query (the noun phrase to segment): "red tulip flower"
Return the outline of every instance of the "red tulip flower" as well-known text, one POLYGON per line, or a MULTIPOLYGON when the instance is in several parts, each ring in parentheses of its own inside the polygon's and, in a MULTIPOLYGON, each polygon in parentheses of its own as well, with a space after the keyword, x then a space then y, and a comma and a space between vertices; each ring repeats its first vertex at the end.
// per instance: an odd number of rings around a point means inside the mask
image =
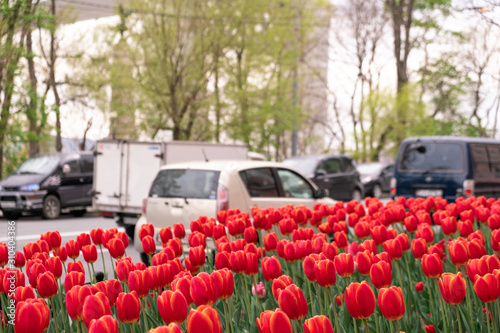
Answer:
POLYGON ((500 282, 498 276, 489 273, 482 276, 476 276, 474 283, 474 289, 477 295, 480 300, 486 303, 490 303, 496 301, 500 294, 500 282))
POLYGON ((195 247, 191 247, 189 250, 189 257, 191 265, 198 268, 204 265, 206 258, 205 250, 204 246, 200 245, 195 247))
POLYGON ((352 283, 346 288, 345 293, 345 300, 347 309, 349 313, 353 318, 358 319, 363 319, 367 318, 371 316, 375 310, 376 302, 374 293, 367 282, 363 281, 362 283, 352 283))
POLYGON ((191 283, 192 277, 190 273, 186 272, 187 273, 183 273, 179 274, 176 278, 175 277, 171 284, 171 290, 174 291, 179 290, 184 296, 187 302, 188 306, 190 306, 193 302, 192 298, 191 297, 191 283))
POLYGON ((438 278, 442 275, 443 271, 443 265, 441 259, 438 254, 434 253, 432 254, 424 254, 421 261, 422 267, 423 270, 425 275, 429 278, 438 278))
POLYGON ((46 233, 41 235, 41 239, 46 241, 48 243, 50 250, 58 249, 61 245, 61 236, 59 232, 57 231, 49 231, 46 233))
POLYGON ((14 266, 18 268, 21 268, 25 266, 26 260, 24 253, 20 251, 16 251, 14 257, 14 266))
POLYGON ((90 245, 91 243, 91 239, 89 234, 85 233, 81 233, 81 234, 77 236, 77 242, 80 249, 84 246, 86 245, 90 245))
POLYGON ((117 320, 110 315, 105 315, 97 319, 93 319, 89 324, 89 328, 88 332, 91 333, 117 333, 119 332, 118 328, 118 324, 117 320))
POLYGON ((335 268, 337 272, 340 276, 345 278, 346 277, 351 276, 354 271, 354 260, 352 255, 347 253, 341 253, 335 257, 334 260, 335 268))
POLYGON ((276 300, 278 300, 281 292, 284 289, 288 286, 293 284, 292 278, 286 275, 283 275, 273 281, 272 286, 272 293, 276 300))
POLYGON ((128 281, 129 273, 134 270, 134 267, 130 258, 131 257, 125 257, 127 258, 123 258, 116 261, 116 270, 117 276, 120 281, 124 283, 128 283, 128 281))
POLYGON ((157 300, 158 310, 161 317, 166 324, 169 324, 173 322, 179 324, 183 323, 187 316, 188 312, 188 305, 186 299, 180 291, 176 291, 166 290, 159 296, 157 300))
POLYGON ((456 233, 457 229, 457 223, 455 217, 446 217, 441 220, 441 226, 444 234, 448 236, 451 236, 456 233))
POLYGON ((100 228, 95 228, 90 231, 90 235, 93 243, 96 245, 102 245, 102 235, 104 232, 104 230, 100 228))
POLYGON ((323 244, 321 253, 327 257, 329 259, 333 261, 336 256, 338 255, 339 251, 337 246, 335 242, 329 243, 324 242, 323 244))
POLYGON ((264 236, 264 244, 266 251, 271 252, 275 251, 278 241, 278 239, 275 233, 270 233, 264 236))
POLYGON ((343 249, 347 247, 347 240, 348 242, 347 236, 345 232, 335 232, 334 237, 335 243, 337 244, 338 248, 343 249))
POLYGON ((256 253, 247 252, 245 256, 246 258, 246 266, 245 271, 244 271, 247 276, 252 276, 256 275, 259 271, 259 258, 256 253))
POLYGON ((119 281, 115 279, 111 279, 113 280, 107 280, 99 282, 91 286, 92 293, 95 294, 98 292, 103 292, 106 296, 108 299, 109 303, 111 307, 115 305, 118 297, 121 292, 122 294, 122 287, 119 281))
POLYGON ((48 329, 50 321, 50 317, 49 308, 43 299, 29 299, 28 300, 19 302, 16 307, 15 312, 15 323, 14 325, 16 333, 41 333, 48 329))
POLYGON ((406 231, 412 233, 416 231, 418 223, 416 217, 413 215, 412 215, 405 217, 404 222, 404 223, 406 231))
POLYGON ((152 279, 151 272, 146 270, 140 271, 135 270, 129 273, 128 284, 129 288, 131 291, 135 290, 139 298, 143 298, 147 296, 149 292, 152 279))
POLYGON ((58 286, 56 280, 54 276, 51 272, 44 272, 37 277, 37 290, 41 297, 44 298, 51 298, 57 294, 58 290, 58 286))
POLYGON ((370 250, 366 250, 363 252, 358 252, 356 258, 356 262, 358 270, 362 275, 366 276, 370 274, 370 270, 373 263, 373 258, 374 256, 370 250))
POLYGON ((202 272, 195 276, 191 280, 191 287, 190 291, 193 301, 197 306, 204 305, 213 305, 217 300, 217 285, 212 283, 209 273, 202 272))
POLYGON ((432 325, 426 325, 425 328, 425 332, 428 333, 435 333, 435 327, 432 325))
POLYGON ((172 323, 167 326, 160 326, 152 329, 147 332, 149 333, 183 333, 180 327, 176 323, 172 323))
POLYGON ((418 282, 415 287, 416 291, 419 292, 423 291, 424 288, 424 284, 422 282, 418 282))
POLYGON ((468 245, 467 240, 461 238, 456 239, 448 243, 448 249, 450 257, 452 261, 455 266, 460 266, 464 265, 468 262, 469 258, 469 249, 468 245))
POLYGON ((141 226, 138 233, 139 239, 142 241, 144 237, 150 235, 148 236, 154 237, 154 228, 153 224, 149 223, 146 223, 142 225, 141 226))
POLYGON ((240 250, 241 251, 232 252, 230 256, 230 260, 231 266, 234 272, 237 273, 242 273, 245 271, 247 263, 246 258, 244 251, 240 250))
POLYGON ((167 240, 173 239, 173 232, 171 228, 172 227, 167 227, 160 229, 160 232, 159 232, 161 240, 162 243, 165 244, 169 241, 167 240))
POLYGON ((378 226, 374 226, 371 230, 371 236, 372 238, 375 242, 377 246, 379 246, 383 244, 386 240, 388 240, 387 228, 383 225, 376 225, 378 226))
POLYGON ((37 297, 33 288, 31 285, 27 285, 29 286, 19 286, 15 288, 14 297, 15 305, 16 305, 20 302, 25 301, 31 298, 35 299, 37 297))
POLYGON ((316 261, 314 270, 315 272, 315 277, 318 284, 322 287, 326 288, 334 285, 336 281, 336 272, 334 262, 328 259, 316 261))
POLYGON ((124 244, 122 240, 117 238, 111 238, 106 244, 106 246, 109 251, 110 255, 115 259, 121 259, 125 253, 125 248, 124 244))
POLYGON ((282 268, 280 263, 277 257, 273 256, 269 257, 264 257, 261 264, 262 268, 262 273, 265 280, 270 282, 282 275, 282 268))
POLYGON ((84 286, 76 285, 70 290, 66 292, 66 308, 71 318, 76 321, 82 321, 83 317, 82 313, 84 300, 89 296, 93 294, 90 287, 85 285, 84 286))
POLYGON ((274 311, 268 310, 261 313, 259 318, 256 319, 258 329, 260 333, 292 333, 292 328, 290 320, 286 314, 286 313, 279 309, 277 309, 274 311))
POLYGON ((151 255, 155 253, 156 251, 156 245, 155 241, 153 237, 149 235, 147 235, 143 237, 141 241, 143 250, 147 255, 151 255))
POLYGON ((445 302, 452 305, 456 305, 460 303, 464 298, 466 294, 466 284, 465 280, 460 272, 456 274, 448 273, 443 273, 439 280, 439 285, 442 296, 445 302))
MULTIPOLYGON (((385 252, 389 253, 391 260, 398 260, 402 257, 403 251, 401 244, 398 239, 392 239, 388 240, 383 243, 383 247, 385 252)), ((396 230, 394 229, 393 229, 391 230, 396 230)))
POLYGON ((425 239, 423 238, 412 239, 412 246, 411 244, 413 256, 417 259, 417 260, 422 258, 423 255, 428 253, 427 244, 425 239))
POLYGON ((300 320, 305 317, 308 311, 308 307, 307 302, 301 289, 295 285, 291 284, 281 291, 279 295, 278 303, 280 307, 287 315, 291 320, 300 320))
POLYGON ((488 225, 492 231, 493 230, 500 229, 500 215, 498 214, 492 214, 487 220, 488 225))
POLYGON ((334 333, 334 331, 332 325, 330 321, 327 316, 321 315, 319 315, 309 319, 306 319, 303 325, 304 333, 334 333))
POLYGON ((460 219, 457 223, 457 225, 459 232, 462 237, 466 237, 474 231, 473 228, 473 224, 471 220, 461 221, 460 219))
POLYGON ((45 265, 46 270, 51 272, 54 276, 57 280, 58 279, 62 276, 63 266, 60 258, 56 256, 54 257, 50 257, 46 260, 45 265))
POLYGON ((72 287, 77 285, 82 286, 85 284, 85 274, 84 274, 80 272, 73 271, 75 272, 70 272, 66 274, 65 279, 64 286, 66 294, 72 287))
POLYGON ((384 288, 380 289, 378 297, 378 301, 379 307, 383 316, 387 319, 392 321, 401 319, 405 312, 405 307, 403 295, 401 288, 393 286, 389 288, 384 288))
POLYGON ((416 238, 423 238, 425 239, 427 244, 431 244, 434 240, 434 232, 432 228, 429 224, 420 224, 417 228, 416 234, 416 238))
POLYGON ((210 276, 212 284, 216 286, 217 294, 217 298, 222 300, 227 299, 231 297, 234 291, 234 279, 233 272, 226 268, 218 270, 212 272, 210 276))
POLYGON ((79 260, 74 262, 69 262, 67 266, 67 273, 75 271, 76 272, 80 272, 84 274, 85 274, 85 270, 82 263, 79 260))
POLYGON ((86 326, 89 327, 90 323, 93 319, 98 319, 105 315, 111 315, 111 308, 108 299, 104 293, 99 292, 94 295, 87 296, 83 302, 82 313, 83 320, 86 326))
POLYGON ((196 309, 192 309, 189 314, 187 321, 187 332, 192 333, 222 333, 222 330, 218 313, 218 311, 207 305, 201 305, 196 309))
POLYGON ((308 279, 312 282, 316 282, 315 267, 316 262, 319 260, 319 256, 316 254, 312 254, 304 258, 302 265, 304 273, 308 279))
POLYGON ((183 239, 185 236, 185 229, 183 224, 179 223, 175 223, 173 226, 174 234, 175 237, 179 239, 183 239))
POLYGON ((378 289, 384 288, 388 288, 392 283, 392 275, 391 268, 392 270, 391 264, 385 261, 380 261, 373 264, 370 269, 370 277, 374 286, 378 289))
POLYGON ((66 242, 65 246, 67 253, 70 258, 75 259, 79 256, 80 252, 80 248, 77 241, 72 239, 71 239, 67 242, 66 242))

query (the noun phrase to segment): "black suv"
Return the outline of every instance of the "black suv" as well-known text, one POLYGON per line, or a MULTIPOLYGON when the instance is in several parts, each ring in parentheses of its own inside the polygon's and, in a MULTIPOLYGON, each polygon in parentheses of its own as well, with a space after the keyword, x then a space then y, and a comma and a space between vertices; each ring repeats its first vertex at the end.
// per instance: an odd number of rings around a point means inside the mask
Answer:
POLYGON ((356 200, 360 201, 364 196, 364 187, 360 180, 360 175, 354 164, 353 160, 349 156, 343 155, 309 155, 307 156, 298 156, 287 159, 283 161, 284 164, 297 170, 313 181, 319 188, 328 189, 331 197, 337 200, 356 200))
POLYGON ((10 219, 15 219, 21 216, 23 212, 41 214, 44 218, 51 219, 58 218, 63 208, 76 216, 84 215, 87 207, 92 205, 92 192, 94 157, 91 152, 75 152, 73 153, 62 153, 39 155, 28 159, 14 172, 0 182, 0 208, 5 218, 10 219))

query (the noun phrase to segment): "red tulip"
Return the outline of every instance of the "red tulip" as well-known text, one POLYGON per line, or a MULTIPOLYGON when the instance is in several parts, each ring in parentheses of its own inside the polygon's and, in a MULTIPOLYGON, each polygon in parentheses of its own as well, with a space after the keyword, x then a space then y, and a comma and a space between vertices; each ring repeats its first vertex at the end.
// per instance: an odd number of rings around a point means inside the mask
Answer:
POLYGON ((247 263, 246 258, 244 251, 240 250, 241 251, 232 252, 230 256, 231 267, 235 273, 242 273, 245 271, 247 263))
POLYGON ((192 333, 222 333, 222 330, 217 310, 207 305, 201 305, 196 309, 192 309, 189 314, 187 321, 187 332, 192 333))
POLYGON ((445 302, 452 305, 456 305, 460 303, 464 298, 466 294, 466 283, 460 271, 456 274, 448 273, 443 273, 439 280, 439 285, 442 296, 445 302))
POLYGON ((336 256, 338 255, 339 251, 337 246, 335 242, 329 243, 327 243, 325 242, 322 247, 322 251, 321 252, 329 259, 333 261, 336 256))
POLYGON ((46 233, 41 235, 41 239, 45 241, 46 241, 49 246, 50 250, 58 249, 61 245, 61 236, 59 232, 57 231, 49 231, 46 233))
POLYGON ((473 225, 472 221, 468 220, 464 221, 459 220, 457 223, 458 228, 459 232, 462 237, 466 237, 473 232, 473 225))
POLYGON ((49 308, 43 299, 29 299, 28 300, 19 302, 16 307, 15 312, 15 323, 14 325, 16 333, 41 333, 48 329, 50 321, 50 317, 49 308))
POLYGON ((19 286, 15 288, 14 296, 13 298, 16 306, 20 301, 25 301, 31 298, 35 299, 37 297, 33 288, 31 285, 27 285, 29 286, 19 286))
POLYGON ((423 255, 428 253, 427 244, 425 239, 423 238, 412 239, 412 246, 411 244, 413 256, 417 259, 421 259, 423 255))
POLYGON ((500 215, 496 214, 494 214, 490 216, 487 221, 488 225, 492 231, 493 230, 500 229, 500 215))
POLYGON ((213 305, 217 300, 217 285, 213 284, 208 273, 203 272, 195 276, 191 280, 191 287, 190 291, 193 302, 198 306, 203 305, 213 305))
POLYGON ((387 319, 392 321, 401 319, 405 312, 405 307, 404 300, 401 288, 393 286, 389 288, 383 288, 379 290, 378 301, 379 307, 383 316, 387 319))
POLYGON ((416 291, 419 292, 423 291, 424 288, 424 284, 422 282, 418 282, 415 287, 416 291))
POLYGON ((359 239, 364 239, 370 236, 370 227, 368 223, 364 222, 359 222, 355 225, 354 230, 354 231, 356 235, 359 239))
POLYGON ((88 332, 91 333, 117 333, 119 332, 118 328, 118 324, 117 320, 110 315, 105 315, 97 319, 93 319, 89 324, 89 328, 88 332))
POLYGON ((110 305, 108 299, 104 293, 99 292, 94 295, 87 296, 83 302, 82 313, 83 320, 86 326, 89 327, 90 323, 93 319, 98 319, 105 315, 111 315, 111 310, 110 305))
POLYGON ((435 327, 432 325, 426 325, 425 328, 425 332, 428 333, 435 333, 435 327))
POLYGON ((107 280, 99 282, 91 286, 92 293, 95 294, 98 292, 103 292, 106 296, 108 299, 109 303, 111 307, 115 305, 118 297, 121 292, 122 294, 122 287, 119 281, 115 279, 111 279, 113 280, 107 280))
POLYGON ((244 238, 247 243, 255 243, 258 241, 258 237, 256 229, 253 227, 249 227, 244 230, 244 238))
POLYGON ((371 230, 371 236, 372 238, 375 242, 377 246, 379 246, 383 244, 388 238, 387 229, 384 225, 376 225, 378 226, 374 226, 371 230))
POLYGON ((134 270, 134 267, 130 258, 131 257, 125 257, 127 258, 120 259, 116 261, 116 273, 119 280, 124 283, 128 283, 128 281, 129 273, 134 270))
POLYGON ((262 260, 262 273, 265 280, 270 282, 282 275, 282 268, 280 263, 277 257, 273 256, 269 257, 264 257, 262 260))
POLYGON ((418 223, 416 217, 413 215, 409 215, 411 216, 407 216, 404 220, 404 223, 406 231, 412 233, 416 231, 418 223))
POLYGON ((392 283, 392 279, 391 264, 385 261, 380 261, 373 264, 370 269, 370 277, 374 286, 378 289, 384 288, 388 288, 392 283))
POLYGON ((257 274, 259 271, 259 263, 257 254, 249 252, 247 252, 245 258, 246 256, 246 263, 245 274, 249 276, 253 276, 257 274))
POLYGON ((288 286, 293 284, 292 278, 286 275, 283 275, 278 278, 273 280, 272 287, 273 296, 274 296, 277 301, 281 292, 284 289, 288 286))
POLYGON ((149 292, 150 288, 151 281, 152 279, 151 272, 146 270, 140 271, 135 270, 129 273, 128 284, 130 291, 136 291, 139 298, 143 298, 147 296, 149 292))
POLYGON ((38 292, 42 298, 51 298, 57 294, 58 290, 58 288, 56 280, 54 276, 51 272, 44 272, 37 277, 37 290, 38 292))
POLYGON ((186 273, 181 273, 175 278, 174 279, 171 284, 171 290, 174 291, 179 290, 184 296, 189 306, 193 303, 193 299, 192 301, 190 290, 191 292, 191 283, 192 277, 190 273, 188 272, 184 272, 186 273))
POLYGON ((169 241, 167 240, 173 239, 173 232, 171 228, 172 227, 167 227, 160 229, 160 232, 159 232, 161 240, 162 243, 165 244, 169 241))
POLYGON ((346 247, 347 247, 347 236, 345 232, 335 232, 334 237, 335 243, 337 244, 338 248, 343 249, 346 247))
POLYGON ((24 267, 25 263, 26 263, 26 259, 23 252, 19 251, 16 251, 14 257, 14 266, 18 268, 20 268, 24 267))
POLYGON ((80 261, 77 261, 73 262, 69 262, 67 266, 67 273, 75 271, 76 272, 80 272, 84 274, 85 274, 85 271, 83 265, 80 261))
POLYGON ((354 260, 352 255, 347 253, 341 253, 335 257, 334 260, 335 268, 337 272, 340 276, 345 278, 346 277, 351 276, 354 270, 354 260))
MULTIPOLYGON (((398 260, 402 257, 403 251, 401 244, 398 239, 392 239, 388 240, 383 243, 383 247, 385 252, 389 253, 391 260, 398 260)), ((391 229, 394 230, 396 229, 391 229)))
POLYGON ((185 236, 185 229, 183 224, 179 223, 175 223, 173 226, 174 232, 175 237, 179 239, 183 239, 185 236))
POLYGON ((64 286, 66 294, 73 286, 78 285, 83 286, 85 283, 85 276, 83 273, 79 272, 70 272, 66 274, 65 279, 64 286))
POLYGON ((90 287, 85 285, 84 286, 76 285, 70 290, 66 292, 66 308, 71 318, 76 321, 82 321, 83 317, 82 313, 84 300, 89 296, 93 294, 90 287))
POLYGON ((306 319, 303 325, 304 333, 334 333, 334 331, 332 325, 330 321, 326 316, 322 315, 318 315, 314 317, 309 319, 306 319))
POLYGON ((425 239, 427 244, 431 244, 434 240, 434 232, 432 228, 429 224, 419 224, 417 228, 416 234, 416 238, 423 238, 425 239))
POLYGON ((366 281, 361 282, 363 283, 352 283, 346 288, 345 293, 345 300, 347 309, 349 313, 353 318, 358 319, 364 319, 370 317, 373 313, 375 309, 376 303, 375 296, 372 290, 366 281))
POLYGON ((500 294, 500 282, 497 276, 489 273, 482 276, 476 276, 474 283, 474 289, 477 295, 480 300, 486 303, 490 303, 496 301, 500 294))
POLYGON ((76 240, 71 239, 67 242, 66 242, 65 246, 67 253, 70 258, 75 259, 79 256, 80 252, 80 248, 76 240))
POLYGON ((123 256, 125 252, 125 246, 122 240, 117 238, 111 238, 106 244, 106 246, 109 251, 110 255, 115 259, 121 259, 123 256))
POLYGON ((278 302, 280 307, 287 315, 291 320, 300 320, 305 317, 308 311, 308 307, 307 302, 301 289, 295 285, 291 284, 281 291, 279 295, 278 302))
POLYGON ((54 251, 59 258, 60 258, 63 263, 66 262, 66 261, 68 257, 67 251, 65 246, 62 246, 55 250, 54 251))
POLYGON ((148 236, 154 237, 154 228, 153 224, 149 223, 146 223, 142 225, 141 226, 138 233, 139 239, 142 241, 144 237, 150 235, 148 236))
POLYGON ((356 262, 358 270, 362 275, 366 276, 370 274, 370 270, 373 262, 373 256, 372 252, 369 251, 371 250, 366 250, 363 252, 358 252, 356 258, 356 262))
POLYGON ((448 249, 450 257, 452 261, 455 266, 459 266, 463 265, 467 263, 469 259, 469 249, 468 244, 466 240, 462 238, 457 238, 459 239, 453 240, 448 243, 448 249))
POLYGON ((90 231, 90 235, 92 239, 92 242, 96 245, 102 245, 102 234, 104 233, 103 229, 99 228, 95 228, 90 231))
POLYGON ((320 286, 325 287, 329 287, 335 284, 336 280, 336 274, 334 262, 328 259, 316 261, 314 270, 315 272, 315 276, 316 280, 320 286))
POLYGON ((290 320, 285 312, 277 308, 275 311, 268 310, 261 313, 259 318, 256 319, 258 329, 260 333, 292 333, 292 328, 290 320))
POLYGON ((210 276, 212 284, 216 286, 217 294, 217 299, 227 299, 231 297, 234 291, 234 279, 233 272, 226 268, 218 270, 212 272, 210 276))
POLYGON ((195 247, 191 247, 189 250, 189 255, 190 263, 195 267, 200 267, 204 265, 206 258, 205 250, 204 246, 200 245, 195 247))
POLYGON ((278 241, 278 239, 275 233, 270 233, 264 236, 264 244, 266 251, 271 252, 275 251, 278 241))
POLYGON ((422 267, 423 270, 425 275, 429 278, 439 278, 443 272, 443 265, 441 259, 438 254, 434 253, 432 254, 424 254, 421 261, 422 267))
POLYGON ((305 258, 302 264, 304 273, 308 279, 312 282, 316 282, 315 269, 315 265, 318 260, 319 260, 319 256, 316 254, 311 254, 305 258))
POLYGON ((147 255, 151 255, 155 253, 156 251, 156 245, 155 241, 153 237, 149 235, 147 235, 143 237, 141 241, 143 250, 147 255))
POLYGON ((53 274, 56 279, 58 279, 62 276, 63 266, 63 265, 60 258, 56 256, 57 257, 51 257, 46 260, 45 265, 46 270, 51 272, 53 274))
POLYGON ((441 226, 444 234, 448 236, 451 236, 456 233, 457 229, 457 223, 455 217, 446 217, 441 220, 441 226))
POLYGON ((183 323, 187 316, 188 312, 188 305, 186 299, 180 291, 176 291, 166 290, 159 296, 157 300, 158 310, 161 317, 166 324, 169 324, 173 322, 179 324, 183 323))
POLYGON ((86 233, 82 233, 77 236, 77 242, 80 249, 84 246, 86 245, 90 245, 91 243, 90 235, 86 233))
POLYGON ((149 333, 182 333, 182 331, 180 327, 176 323, 172 323, 167 326, 160 326, 152 329, 147 332, 149 333))

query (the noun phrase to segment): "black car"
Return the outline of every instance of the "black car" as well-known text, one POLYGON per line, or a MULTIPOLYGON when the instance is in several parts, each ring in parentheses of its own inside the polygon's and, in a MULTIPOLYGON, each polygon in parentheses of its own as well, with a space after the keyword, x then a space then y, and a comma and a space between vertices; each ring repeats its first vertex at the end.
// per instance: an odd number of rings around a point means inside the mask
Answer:
POLYGON ((394 165, 385 163, 375 162, 370 163, 366 163, 358 164, 357 168, 361 176, 361 180, 365 188, 365 195, 379 198, 385 193, 389 194, 390 190, 390 183, 393 176, 394 170, 394 165))
POLYGON ((72 153, 62 153, 39 155, 28 159, 14 172, 0 182, 0 208, 5 218, 10 219, 17 219, 24 213, 41 214, 44 218, 53 219, 59 217, 62 209, 70 211, 76 216, 85 214, 87 207, 92 205, 92 192, 94 157, 91 152, 76 152, 72 153))
POLYGON ((349 156, 343 155, 309 155, 307 156, 298 156, 287 159, 283 161, 284 164, 293 168, 305 175, 321 188, 329 190, 330 197, 337 200, 356 200, 360 201, 364 195, 364 187, 360 180, 360 175, 354 164, 353 160, 349 156))

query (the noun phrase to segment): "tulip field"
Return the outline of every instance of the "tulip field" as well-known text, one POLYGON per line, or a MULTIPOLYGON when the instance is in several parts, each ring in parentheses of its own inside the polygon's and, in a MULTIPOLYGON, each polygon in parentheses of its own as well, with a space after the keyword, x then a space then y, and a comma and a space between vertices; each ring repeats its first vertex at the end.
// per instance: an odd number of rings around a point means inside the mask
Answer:
POLYGON ((249 214, 234 210, 220 211, 215 218, 202 217, 192 222, 188 235, 181 223, 156 231, 151 223, 143 225, 139 231, 143 250, 149 257, 150 266, 125 256, 127 235, 114 229, 93 229, 62 245, 59 231, 47 231, 36 241, 13 253, 8 244, 0 243, 0 295, 1 301, 0 332, 32 333, 49 332, 135 333, 142 332, 236 333, 247 332, 275 333, 366 332, 500 332, 500 261, 498 255, 500 243, 500 200, 482 197, 459 198, 454 202, 431 197, 427 198, 398 198, 385 204, 375 198, 366 198, 364 202, 338 202, 332 206, 316 204, 314 209, 289 205, 278 208, 253 208, 249 214), (96 279, 93 262, 103 260, 104 278, 96 279), (112 257, 111 262, 104 263, 103 249, 107 249, 112 257), (161 240, 163 250, 157 251, 156 236, 161 240), (85 271, 94 278, 85 282, 85 271), (76 260, 81 253, 85 262, 76 260))

